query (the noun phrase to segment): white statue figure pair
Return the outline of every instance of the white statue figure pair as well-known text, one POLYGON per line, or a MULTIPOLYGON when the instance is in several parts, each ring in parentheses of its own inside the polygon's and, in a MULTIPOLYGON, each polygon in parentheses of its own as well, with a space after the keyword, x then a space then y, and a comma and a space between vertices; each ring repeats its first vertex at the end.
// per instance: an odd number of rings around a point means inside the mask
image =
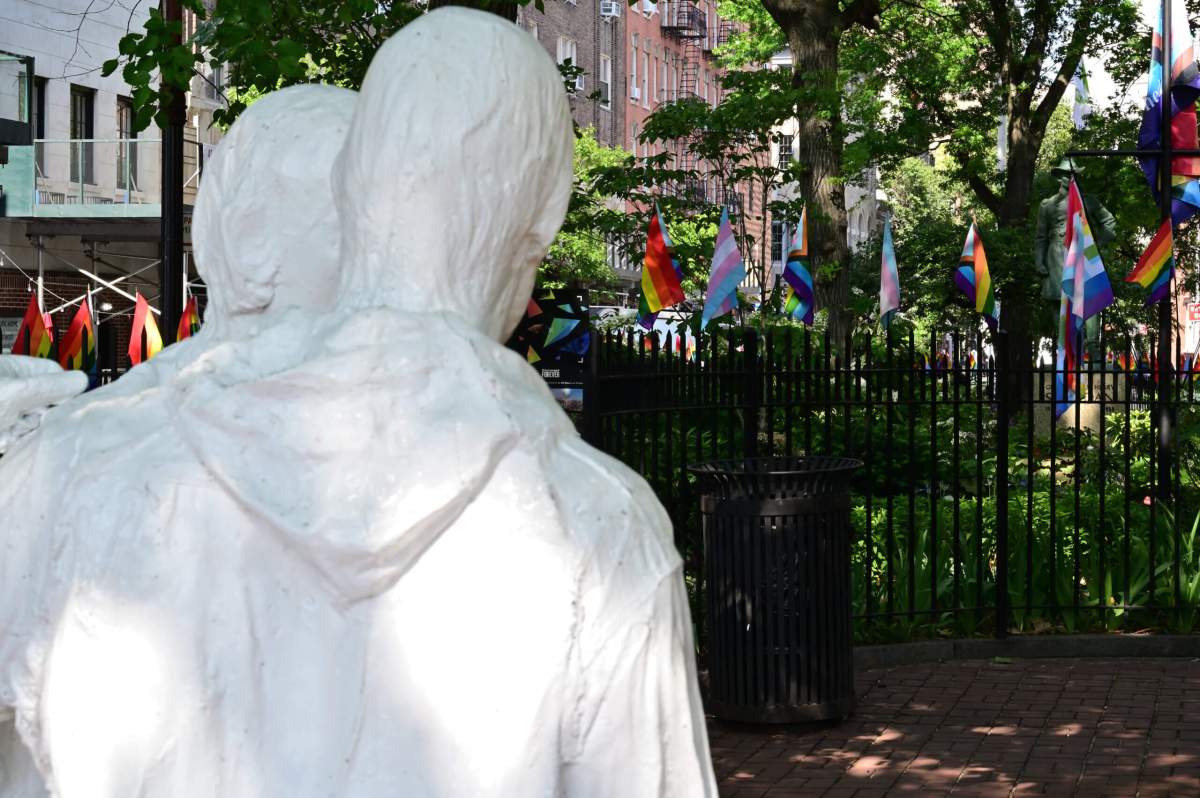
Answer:
POLYGON ((100 390, 57 406, 0 464, 0 795, 104 798, 203 796, 715 796, 697 685, 686 596, 667 516, 639 476, 582 443, 534 371, 501 344, 523 312, 538 263, 562 220, 570 192, 572 141, 567 101, 556 68, 534 41, 515 26, 480 12, 444 8, 412 23, 379 50, 360 93, 304 86, 263 97, 233 126, 205 173, 194 224, 196 257, 211 293, 203 331, 100 390))

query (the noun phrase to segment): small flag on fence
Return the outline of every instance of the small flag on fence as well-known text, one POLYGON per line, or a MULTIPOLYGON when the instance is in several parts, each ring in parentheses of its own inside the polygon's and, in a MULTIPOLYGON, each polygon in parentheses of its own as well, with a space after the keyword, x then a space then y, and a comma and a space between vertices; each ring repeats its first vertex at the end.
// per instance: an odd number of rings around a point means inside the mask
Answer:
POLYGON ((880 298, 879 313, 882 326, 886 331, 900 306, 900 291, 897 264, 893 245, 891 216, 887 215, 884 224, 881 269, 880 298))
POLYGON ((1061 286, 1062 296, 1060 303, 1059 340, 1056 362, 1056 415, 1060 417, 1077 398, 1077 372, 1085 322, 1114 302, 1112 288, 1087 222, 1083 202, 1076 183, 1072 178, 1068 192, 1067 219, 1064 243, 1066 250, 1061 286))
POLYGON ((684 301, 684 295, 681 285, 682 276, 681 269, 659 209, 656 204, 655 212, 650 221, 647 237, 647 247, 641 279, 641 294, 639 301, 638 324, 647 330, 651 329, 658 312, 684 301))
POLYGON ((177 342, 190 337, 198 332, 201 325, 197 307, 197 298, 194 296, 190 296, 186 304, 178 324, 176 339, 177 342))
POLYGON ((710 320, 730 313, 737 305, 737 288, 746 278, 745 266, 739 251, 729 219, 728 209, 724 207, 719 226, 708 284, 708 291, 702 314, 701 329, 705 328, 710 320))
POLYGON ((53 340, 52 327, 46 323, 46 315, 42 313, 36 293, 31 293, 29 304, 16 333, 16 338, 11 348, 12 354, 46 358, 50 357, 53 340))
POLYGON ((1084 128, 1086 119, 1091 113, 1090 92, 1084 60, 1081 58, 1072 80, 1075 90, 1072 115, 1075 128, 1079 130, 1084 128))
POLYGON ((136 303, 128 351, 129 357, 132 365, 136 365, 155 356, 162 348, 162 339, 150 307, 139 291, 136 295, 136 303), (143 332, 144 336, 144 348, 143 345, 143 332))
POLYGON ((791 237, 783 275, 788 287, 785 296, 784 314, 792 317, 811 327, 813 323, 814 307, 814 295, 813 280, 808 267, 808 241, 807 208, 802 211, 800 220, 791 237))
MULTIPOLYGON (((1197 67, 1186 7, 1183 0, 1169 0, 1171 17, 1170 76, 1164 76, 1162 68, 1163 18, 1160 10, 1152 38, 1152 50, 1145 109, 1138 136, 1138 150, 1161 150, 1164 84, 1171 101, 1170 135, 1172 150, 1197 149, 1197 121, 1195 104, 1200 92, 1200 71, 1197 67)), ((1171 168, 1172 221, 1176 226, 1200 211, 1200 156, 1187 155, 1172 157, 1171 168)), ((1158 154, 1138 158, 1156 201, 1161 192, 1158 154)))
POLYGON ((1000 306, 996 299, 983 245, 974 222, 971 223, 960 260, 961 264, 955 273, 955 283, 973 303, 976 311, 982 314, 989 327, 994 331, 998 328, 1000 306))
POLYGON ((1126 278, 1126 282, 1136 283, 1149 290, 1145 304, 1150 305, 1168 299, 1174 266, 1173 251, 1173 233, 1171 221, 1165 219, 1134 268, 1126 278))
POLYGON ((95 361, 96 344, 95 333, 88 298, 85 298, 79 305, 61 345, 59 356, 59 361, 61 368, 85 371, 90 371, 95 361))

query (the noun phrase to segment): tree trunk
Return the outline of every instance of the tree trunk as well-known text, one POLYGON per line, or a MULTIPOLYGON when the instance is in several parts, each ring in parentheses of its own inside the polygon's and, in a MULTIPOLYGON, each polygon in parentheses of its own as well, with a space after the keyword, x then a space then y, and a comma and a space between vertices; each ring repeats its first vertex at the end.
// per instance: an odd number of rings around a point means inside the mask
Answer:
POLYGON ((841 117, 841 94, 838 83, 838 56, 843 23, 835 3, 828 0, 764 0, 764 6, 786 34, 792 56, 792 85, 803 92, 796 111, 798 129, 796 155, 802 169, 797 183, 808 210, 808 238, 811 268, 814 276, 817 307, 828 310, 830 334, 834 342, 843 342, 853 323, 849 308, 849 254, 847 244, 847 218, 841 172, 844 132, 841 117), (833 281, 817 279, 817 271, 828 264, 837 267, 833 281))
MULTIPOLYGON (((1031 372, 1035 345, 1035 314, 1042 310, 1039 306, 1040 286, 1009 283, 1004 292, 1001 305, 1001 328, 1009 334, 1008 361, 1004 365, 1010 375, 1018 375, 999 387, 1007 392, 1010 406, 1020 413, 1032 395, 1033 379, 1031 372)), ((1008 154, 1003 185, 995 212, 998 227, 1002 229, 1025 228, 1029 225, 1029 211, 1040 138, 1030 132, 1030 109, 1027 105, 1013 109, 1008 135, 1008 154)), ((994 259, 991 273, 1016 273, 1020 271, 1018 263, 1005 263, 1005 257, 994 259)), ((1032 244, 1028 253, 1004 254, 1028 262, 1033 259, 1032 244)))

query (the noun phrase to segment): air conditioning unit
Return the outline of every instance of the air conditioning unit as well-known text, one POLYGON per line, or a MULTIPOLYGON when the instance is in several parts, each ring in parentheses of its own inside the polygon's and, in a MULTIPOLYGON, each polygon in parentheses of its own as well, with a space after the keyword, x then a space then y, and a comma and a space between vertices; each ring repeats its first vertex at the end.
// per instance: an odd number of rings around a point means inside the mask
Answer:
POLYGON ((612 18, 619 17, 621 8, 619 0, 601 0, 600 5, 600 16, 603 18, 612 18))
POLYGON ((640 100, 640 88, 637 86, 632 86, 630 94, 631 99, 635 100, 640 100))

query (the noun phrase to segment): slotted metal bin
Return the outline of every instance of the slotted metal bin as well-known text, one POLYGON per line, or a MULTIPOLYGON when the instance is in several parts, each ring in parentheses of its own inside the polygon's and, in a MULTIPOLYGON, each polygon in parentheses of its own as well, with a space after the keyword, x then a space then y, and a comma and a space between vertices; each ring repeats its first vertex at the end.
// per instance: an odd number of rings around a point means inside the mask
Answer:
POLYGON ((848 458, 806 456, 714 461, 689 468, 700 480, 708 603, 709 710, 719 717, 737 721, 773 723, 803 722, 847 717, 855 706, 851 633, 850 518, 849 480, 863 462, 848 458))

